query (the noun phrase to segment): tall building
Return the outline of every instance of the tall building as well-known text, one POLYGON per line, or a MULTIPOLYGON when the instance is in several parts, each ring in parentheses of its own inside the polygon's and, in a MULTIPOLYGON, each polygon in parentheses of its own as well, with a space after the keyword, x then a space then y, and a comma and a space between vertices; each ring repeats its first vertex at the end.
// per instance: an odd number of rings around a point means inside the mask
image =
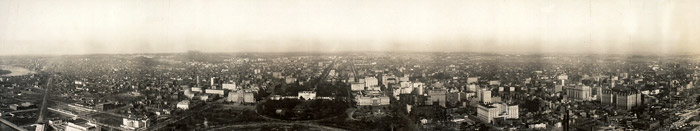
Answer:
POLYGON ((410 82, 403 81, 399 82, 400 87, 409 87, 413 84, 410 82))
POLYGON ((211 90, 212 89, 216 89, 218 85, 217 86, 218 80, 216 77, 212 77, 210 81, 211 90))
POLYGON ((421 95, 425 94, 424 93, 424 87, 425 89, 424 84, 425 83, 418 82, 414 82, 416 83, 412 83, 412 87, 415 88, 416 92, 416 94, 421 95))
POLYGON ((480 101, 484 103, 490 103, 492 102, 491 97, 491 91, 488 89, 483 89, 478 93, 480 93, 479 98, 480 96, 480 101))
POLYGON ((582 85, 578 85, 578 86, 567 88, 567 97, 571 99, 577 100, 581 100, 586 101, 591 100, 591 88, 588 86, 582 85))
POLYGON ((483 122, 487 123, 491 123, 493 120, 493 118, 498 117, 500 109, 499 110, 497 106, 491 105, 479 104, 477 108, 477 119, 481 120, 483 122))
POLYGON ((243 103, 248 103, 248 104, 256 102, 254 98, 254 92, 247 90, 237 90, 239 91, 227 93, 229 94, 228 95, 226 99, 226 102, 243 103))
POLYGON ((461 92, 450 92, 452 93, 448 93, 446 97, 447 101, 447 102, 451 103, 460 102, 466 100, 468 96, 467 93, 461 92))
POLYGON ((484 122, 489 123, 493 122, 494 117, 495 118, 516 119, 520 118, 519 117, 519 107, 516 105, 509 105, 501 103, 495 103, 491 104, 479 104, 477 108, 477 119, 478 119, 484 122))
POLYGON ((634 92, 618 92, 620 93, 616 94, 616 107, 620 109, 624 109, 628 110, 632 109, 632 107, 641 105, 641 97, 640 93, 634 92))
POLYGON ((446 95, 447 91, 443 89, 433 89, 435 90, 431 90, 428 92, 428 96, 430 96, 430 98, 429 102, 432 104, 437 102, 440 106, 445 107, 446 107, 446 95))
POLYGON ((638 91, 628 90, 610 89, 606 89, 602 91, 601 104, 606 105, 610 105, 614 106, 619 109, 623 109, 628 110, 632 109, 632 107, 641 105, 642 103, 641 99, 642 96, 638 91))

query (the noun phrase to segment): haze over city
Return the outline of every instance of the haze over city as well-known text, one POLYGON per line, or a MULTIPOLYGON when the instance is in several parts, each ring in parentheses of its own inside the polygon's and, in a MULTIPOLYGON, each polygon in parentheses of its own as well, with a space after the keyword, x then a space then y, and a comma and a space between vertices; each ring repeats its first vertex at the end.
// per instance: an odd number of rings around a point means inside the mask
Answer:
POLYGON ((700 131, 700 36, 700 7, 700 0, 200 0, 0 0, 0 131, 229 131, 233 130, 338 131, 651 131, 700 131))
POLYGON ((399 1, 389 0, 330 1, 322 0, 303 1, 299 0, 274 1, 268 0, 246 1, 242 0, 228 1, 216 0, 210 1, 162 0, 145 1, 123 0, 83 1, 0 0, 0 55, 127 53, 171 53, 195 50, 206 52, 318 52, 361 51, 424 52, 486 52, 509 53, 589 53, 612 54, 696 54, 700 52, 700 26, 694 25, 700 18, 699 0, 545 0, 511 1, 442 0, 438 1, 416 0, 399 1))

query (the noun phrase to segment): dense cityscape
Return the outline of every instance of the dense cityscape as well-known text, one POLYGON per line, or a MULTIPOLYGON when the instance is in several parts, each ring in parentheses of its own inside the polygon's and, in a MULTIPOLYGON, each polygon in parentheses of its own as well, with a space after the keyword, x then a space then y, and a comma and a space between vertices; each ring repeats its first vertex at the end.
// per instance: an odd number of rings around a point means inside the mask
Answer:
POLYGON ((203 130, 463 130, 538 130, 556 131, 581 130, 700 130, 700 106, 700 88, 694 84, 700 82, 700 56, 686 55, 628 55, 453 53, 396 53, 374 52, 320 53, 207 53, 191 51, 186 53, 158 54, 113 54, 42 56, 0 56, 0 93, 1 130, 46 130, 69 131, 118 130, 136 131, 203 130))

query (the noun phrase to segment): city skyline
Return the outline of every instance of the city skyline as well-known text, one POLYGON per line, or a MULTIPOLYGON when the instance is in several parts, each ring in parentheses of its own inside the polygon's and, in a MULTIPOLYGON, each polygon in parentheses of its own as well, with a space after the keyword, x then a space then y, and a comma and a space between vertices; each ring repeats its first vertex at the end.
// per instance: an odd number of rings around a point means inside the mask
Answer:
POLYGON ((66 2, 29 0, 25 1, 2 0, 0 6, 0 46, 0 55, 38 55, 165 53, 185 52, 192 50, 207 52, 362 52, 478 52, 501 53, 561 53, 586 54, 700 54, 700 36, 700 27, 691 24, 700 19, 700 9, 692 6, 700 4, 697 0, 670 1, 662 0, 645 0, 639 1, 617 0, 571 0, 557 1, 547 0, 525 1, 456 1, 452 0, 436 1, 395 1, 391 0, 367 1, 180 1, 173 0, 153 1, 82 1, 66 2))

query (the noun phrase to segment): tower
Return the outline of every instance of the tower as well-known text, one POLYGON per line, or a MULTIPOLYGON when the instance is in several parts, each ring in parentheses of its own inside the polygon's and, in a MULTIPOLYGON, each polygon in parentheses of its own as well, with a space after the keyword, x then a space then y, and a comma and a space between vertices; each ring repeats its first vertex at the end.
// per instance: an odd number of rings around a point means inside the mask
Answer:
POLYGON ((216 82, 217 84, 217 78, 216 77, 212 77, 210 80, 210 83, 211 89, 215 89, 217 87, 216 82))

